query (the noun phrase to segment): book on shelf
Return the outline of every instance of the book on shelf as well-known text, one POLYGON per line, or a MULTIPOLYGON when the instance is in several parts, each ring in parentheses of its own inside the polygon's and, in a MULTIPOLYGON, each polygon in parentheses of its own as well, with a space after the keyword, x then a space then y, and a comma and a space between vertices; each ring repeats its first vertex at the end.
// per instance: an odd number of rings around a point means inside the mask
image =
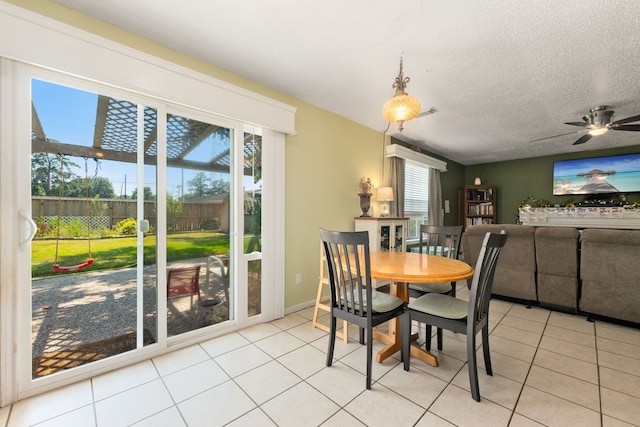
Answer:
POLYGON ((470 217, 466 219, 466 226, 476 225, 480 225, 493 224, 493 219, 491 218, 475 217, 470 217))
POLYGON ((467 206, 467 215, 493 215, 493 205, 490 201, 477 204, 471 204, 467 206))
POLYGON ((489 201, 493 200, 493 189, 488 188, 486 189, 467 189, 467 200, 482 201, 489 201))

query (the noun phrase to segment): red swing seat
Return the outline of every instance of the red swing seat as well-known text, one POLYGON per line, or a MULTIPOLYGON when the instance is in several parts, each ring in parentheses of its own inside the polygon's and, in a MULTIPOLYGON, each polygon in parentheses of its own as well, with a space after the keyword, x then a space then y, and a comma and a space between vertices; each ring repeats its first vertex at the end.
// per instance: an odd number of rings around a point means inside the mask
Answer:
POLYGON ((66 266, 68 267, 57 265, 59 264, 53 264, 52 268, 57 271, 64 272, 74 271, 77 270, 85 268, 92 264, 95 260, 91 258, 84 262, 84 263, 73 266, 66 266))

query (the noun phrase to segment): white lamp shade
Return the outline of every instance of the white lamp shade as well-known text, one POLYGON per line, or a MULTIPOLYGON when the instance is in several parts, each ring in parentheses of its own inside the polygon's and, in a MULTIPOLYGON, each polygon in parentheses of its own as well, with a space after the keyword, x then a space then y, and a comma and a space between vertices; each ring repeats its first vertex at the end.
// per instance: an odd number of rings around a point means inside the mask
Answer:
POLYGON ((394 199, 393 191, 392 187, 381 187, 378 189, 377 196, 377 200, 381 202, 386 202, 395 200, 394 199))

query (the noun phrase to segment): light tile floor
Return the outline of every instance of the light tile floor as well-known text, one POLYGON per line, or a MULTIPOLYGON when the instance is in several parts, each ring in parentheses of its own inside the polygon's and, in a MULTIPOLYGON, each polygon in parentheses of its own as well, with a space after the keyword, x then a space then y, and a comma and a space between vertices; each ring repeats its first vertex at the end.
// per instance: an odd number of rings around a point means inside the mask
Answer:
MULTIPOLYGON (((410 372, 403 371, 398 355, 380 364, 374 362, 372 391, 365 390, 365 349, 356 342, 337 341, 333 367, 324 367, 328 334, 311 326, 312 307, 266 324, 261 324, 37 396, 0 409, 1 426, 212 426, 379 426, 617 426, 640 425, 640 330, 600 321, 587 322, 585 318, 493 299, 491 303, 491 350, 494 374, 491 378, 481 368, 479 374, 482 402, 472 401, 469 390, 464 337, 445 332, 444 351, 437 352, 441 365, 436 368, 412 359, 410 372)), ((482 351, 478 351, 479 366, 483 367, 482 351)), ((350 336, 358 338, 355 328, 350 336)))

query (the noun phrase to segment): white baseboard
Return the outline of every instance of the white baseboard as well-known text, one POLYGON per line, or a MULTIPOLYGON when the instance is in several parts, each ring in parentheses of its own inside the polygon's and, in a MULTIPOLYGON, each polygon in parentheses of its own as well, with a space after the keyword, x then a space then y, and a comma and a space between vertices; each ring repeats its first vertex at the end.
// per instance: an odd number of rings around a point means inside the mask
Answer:
POLYGON ((289 307, 285 308, 285 315, 291 314, 292 313, 306 308, 315 306, 315 299, 310 301, 299 304, 289 307))

